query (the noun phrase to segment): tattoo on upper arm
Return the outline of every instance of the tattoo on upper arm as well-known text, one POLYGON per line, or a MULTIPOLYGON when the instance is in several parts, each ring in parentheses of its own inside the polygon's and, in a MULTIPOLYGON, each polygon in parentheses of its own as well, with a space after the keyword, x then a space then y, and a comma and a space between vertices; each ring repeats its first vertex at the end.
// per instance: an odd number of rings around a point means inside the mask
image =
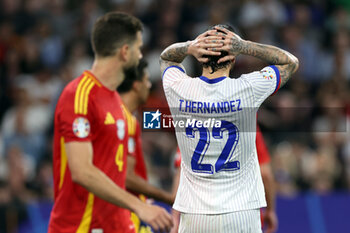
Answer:
POLYGON ((177 43, 170 46, 163 51, 160 57, 163 60, 169 61, 177 63, 181 63, 187 55, 187 51, 189 46, 189 43, 185 43, 177 43))

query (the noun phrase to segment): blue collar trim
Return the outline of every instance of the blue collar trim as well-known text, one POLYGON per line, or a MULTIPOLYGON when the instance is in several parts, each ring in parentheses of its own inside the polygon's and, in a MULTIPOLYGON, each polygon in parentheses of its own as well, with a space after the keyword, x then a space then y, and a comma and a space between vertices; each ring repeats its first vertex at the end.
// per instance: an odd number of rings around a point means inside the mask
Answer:
POLYGON ((212 84, 217 83, 225 79, 226 78, 227 78, 226 76, 218 77, 219 78, 210 79, 204 76, 200 76, 199 78, 203 81, 208 82, 206 83, 212 84))

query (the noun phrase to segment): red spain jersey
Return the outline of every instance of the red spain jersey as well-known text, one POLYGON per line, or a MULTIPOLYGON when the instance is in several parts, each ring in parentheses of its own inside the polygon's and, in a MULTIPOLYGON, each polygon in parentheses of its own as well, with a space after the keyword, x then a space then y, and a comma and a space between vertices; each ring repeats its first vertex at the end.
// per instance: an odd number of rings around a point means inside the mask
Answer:
MULTIPOLYGON (((127 121, 128 129, 128 156, 132 156, 135 160, 135 165, 134 170, 135 174, 147 181, 148 180, 147 175, 146 165, 145 165, 142 147, 141 130, 139 123, 136 118, 136 117, 131 114, 127 108, 123 104, 123 107, 127 121)), ((147 225, 144 225, 135 213, 131 213, 130 218, 134 225, 136 232, 149 232, 147 229, 147 225)), ((127 190, 136 196, 142 201, 146 201, 146 197, 142 194, 127 190)))
MULTIPOLYGON (((266 145, 262 134, 260 129, 258 125, 257 126, 256 139, 257 157, 258 155, 259 164, 262 164, 270 162, 270 156, 266 145)), ((177 147, 177 150, 175 155, 174 166, 176 168, 180 167, 181 163, 181 153, 179 149, 179 147, 177 147)))
POLYGON ((141 130, 139 123, 136 118, 136 117, 131 114, 126 108, 124 105, 124 108, 127 121, 128 129, 128 155, 134 157, 135 159, 135 166, 134 170, 136 174, 146 180, 148 179, 147 176, 147 171, 144 159, 142 147, 141 130))
POLYGON ((262 164, 270 162, 270 155, 265 142, 261 131, 258 125, 257 124, 256 137, 256 146, 259 163, 260 164, 262 164))
POLYGON ((121 105, 121 99, 116 91, 112 91, 103 86, 90 72, 85 71, 81 76, 68 84, 63 91, 58 102, 55 113, 55 123, 53 159, 54 187, 54 196, 55 200, 49 223, 49 233, 76 233, 88 233, 92 232, 105 233, 116 233, 135 232, 131 220, 129 211, 107 202, 99 198, 72 180, 65 150, 65 143, 73 141, 87 141, 92 143, 93 151, 93 164, 103 172, 114 182, 119 186, 125 189, 127 138, 127 123, 121 105))

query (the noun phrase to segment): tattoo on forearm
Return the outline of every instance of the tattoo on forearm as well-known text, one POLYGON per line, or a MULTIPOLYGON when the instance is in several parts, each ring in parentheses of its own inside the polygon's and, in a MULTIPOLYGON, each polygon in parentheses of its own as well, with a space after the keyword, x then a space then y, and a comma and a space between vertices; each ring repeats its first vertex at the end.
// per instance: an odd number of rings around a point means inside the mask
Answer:
POLYGON ((251 42, 247 42, 243 43, 240 43, 240 49, 241 53, 259 58, 271 64, 280 65, 288 64, 288 63, 292 62, 291 58, 291 54, 279 48, 273 46, 267 45, 251 42))
POLYGON ((235 43, 232 43, 232 51, 238 51, 242 54, 253 56, 263 60, 269 63, 277 66, 280 72, 281 82, 281 86, 285 84, 294 72, 298 69, 299 63, 297 58, 288 52, 274 46, 261 44, 252 42, 240 41, 235 41, 235 43))
POLYGON ((292 64, 284 65, 277 65, 278 68, 280 73, 281 81, 281 86, 285 85, 285 84, 289 79, 293 73, 297 70, 298 66, 296 63, 290 63, 292 64))
POLYGON ((163 51, 160 57, 160 66, 162 74, 163 72, 167 67, 175 65, 179 66, 181 62, 185 59, 188 50, 189 44, 188 42, 183 42, 185 43, 177 43, 170 46, 163 51))
POLYGON ((231 54, 233 54, 242 53, 243 49, 243 45, 242 41, 238 40, 237 39, 233 37, 232 39, 231 37, 231 52, 230 50, 231 54))

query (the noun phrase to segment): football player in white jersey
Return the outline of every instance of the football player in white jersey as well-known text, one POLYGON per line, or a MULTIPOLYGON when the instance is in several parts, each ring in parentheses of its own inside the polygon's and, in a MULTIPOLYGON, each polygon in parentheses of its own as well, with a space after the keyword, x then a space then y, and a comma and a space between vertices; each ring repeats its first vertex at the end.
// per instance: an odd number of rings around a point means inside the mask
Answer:
POLYGON ((288 52, 276 47, 244 40, 234 33, 231 27, 227 25, 216 25, 210 30, 198 36, 195 40, 171 45, 162 52, 160 59, 164 91, 173 117, 176 135, 182 156, 180 181, 175 202, 173 208, 181 212, 179 232, 203 232, 228 233, 240 232, 254 233, 261 232, 260 213, 259 208, 266 206, 265 196, 255 147, 256 113, 263 101, 286 83, 291 76, 298 68, 298 59, 288 52), (235 58, 240 54, 249 55, 263 60, 270 64, 262 70, 243 75, 237 79, 230 78, 229 73, 234 64, 235 58), (187 75, 181 63, 187 55, 192 55, 203 65, 202 76, 193 78, 187 75))

